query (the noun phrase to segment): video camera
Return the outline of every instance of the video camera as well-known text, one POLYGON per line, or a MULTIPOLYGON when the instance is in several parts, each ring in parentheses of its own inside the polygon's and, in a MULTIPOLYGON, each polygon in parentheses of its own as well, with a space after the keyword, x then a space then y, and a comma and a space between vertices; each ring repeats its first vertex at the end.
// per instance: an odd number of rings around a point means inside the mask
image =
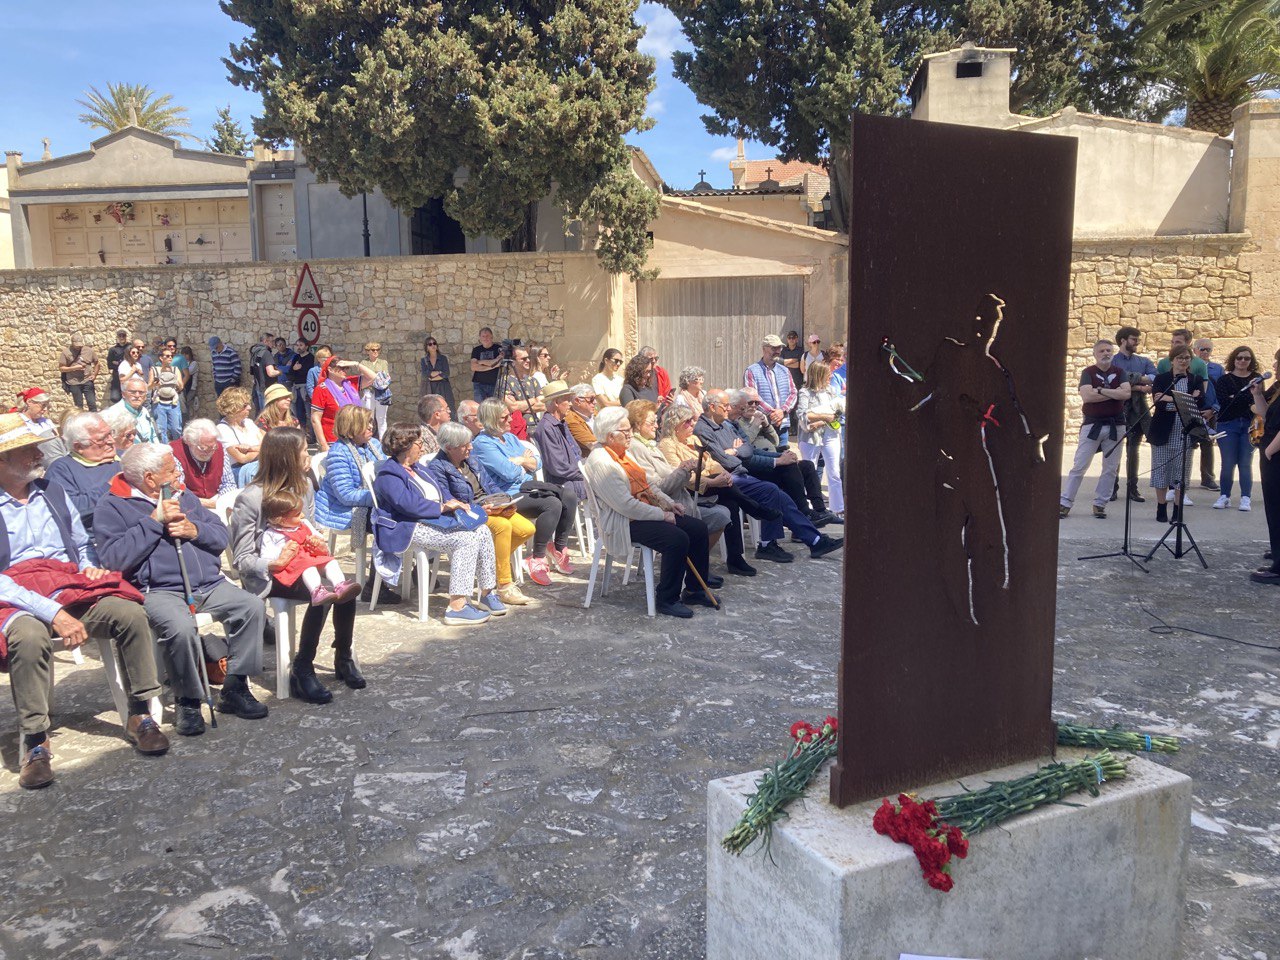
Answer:
POLYGON ((499 342, 501 360, 508 361, 513 360, 513 349, 517 346, 523 346, 521 338, 507 338, 499 342))

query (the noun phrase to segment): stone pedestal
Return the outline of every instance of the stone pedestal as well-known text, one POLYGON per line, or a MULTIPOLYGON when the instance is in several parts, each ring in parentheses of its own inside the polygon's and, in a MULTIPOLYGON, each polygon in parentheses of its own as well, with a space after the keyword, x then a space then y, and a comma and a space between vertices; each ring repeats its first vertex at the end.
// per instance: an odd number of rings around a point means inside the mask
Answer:
MULTIPOLYGON (((870 823, 878 801, 839 810, 827 802, 828 778, 824 773, 774 830, 771 859, 755 847, 739 858, 724 852, 719 843, 740 816, 760 774, 754 771, 708 784, 707 960, 896 960, 903 953, 982 960, 1168 960, 1177 956, 1191 809, 1191 779, 1151 761, 1130 759, 1128 778, 1106 783, 1097 799, 1082 793, 1069 799, 1080 806, 1050 805, 972 838, 968 859, 953 862, 954 890, 944 894, 926 886, 911 848, 875 834, 870 823)), ((970 788, 1027 774, 1038 764, 1021 764, 965 779, 970 788)), ((960 784, 951 781, 913 790, 925 798, 960 792, 960 784)), ((1060 760, 1086 755, 1084 751, 1062 750, 1060 760)))

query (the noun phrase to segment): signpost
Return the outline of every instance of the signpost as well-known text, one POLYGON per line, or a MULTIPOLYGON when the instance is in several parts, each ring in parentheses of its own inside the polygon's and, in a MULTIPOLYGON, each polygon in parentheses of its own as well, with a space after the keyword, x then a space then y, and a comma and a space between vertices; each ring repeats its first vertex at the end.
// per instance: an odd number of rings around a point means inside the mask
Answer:
POLYGON ((298 317, 297 326, 298 336, 309 346, 314 346, 320 338, 320 323, 319 316, 315 310, 308 308, 302 310, 298 317))
POLYGON ((299 273, 291 304, 295 307, 302 308, 297 320, 297 329, 299 338, 306 342, 308 346, 314 346, 320 339, 321 325, 317 309, 323 307, 323 299, 308 263, 304 262, 299 273))

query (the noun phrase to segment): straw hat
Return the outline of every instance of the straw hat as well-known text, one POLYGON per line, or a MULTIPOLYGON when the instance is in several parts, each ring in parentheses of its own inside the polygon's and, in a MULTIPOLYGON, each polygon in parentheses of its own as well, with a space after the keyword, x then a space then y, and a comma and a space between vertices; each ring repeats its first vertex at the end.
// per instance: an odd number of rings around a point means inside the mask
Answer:
POLYGON ((29 424, 20 414, 12 413, 0 414, 0 453, 6 452, 23 447, 44 442, 55 438, 38 434, 32 430, 29 424))
POLYGON ((568 395, 572 390, 565 381, 561 379, 548 382, 543 388, 541 392, 541 399, 545 402, 549 402, 560 399, 568 395))
POLYGON ((284 397, 292 397, 292 391, 287 387, 279 383, 271 385, 267 388, 264 394, 264 406, 284 397))

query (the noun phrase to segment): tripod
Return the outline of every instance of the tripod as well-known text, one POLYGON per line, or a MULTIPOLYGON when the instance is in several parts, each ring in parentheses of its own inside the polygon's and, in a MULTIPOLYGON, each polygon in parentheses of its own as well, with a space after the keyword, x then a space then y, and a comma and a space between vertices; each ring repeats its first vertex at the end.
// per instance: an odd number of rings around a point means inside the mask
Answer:
POLYGON ((1208 566, 1185 520, 1184 502, 1189 444, 1206 434, 1205 426, 1192 398, 1185 394, 1174 392, 1173 397, 1183 435, 1180 463, 1179 482, 1175 499, 1173 520, 1163 535, 1143 558, 1149 562, 1162 546, 1178 559, 1193 551, 1205 570, 1208 566), (1171 548, 1166 542, 1172 534, 1175 538, 1175 545, 1171 548), (1185 548, 1183 541, 1184 534, 1190 545, 1189 549, 1185 548))
POLYGON ((530 396, 527 392, 521 379, 515 371, 514 361, 508 354, 504 354, 500 361, 498 378, 495 383, 495 391, 494 396, 504 401, 509 394, 518 393, 525 406, 526 420, 529 426, 533 425, 539 415, 533 410, 530 396), (516 389, 512 391, 512 383, 516 389))
MULTIPOLYGON (((1145 574, 1150 572, 1137 558, 1131 547, 1131 531, 1133 494, 1138 478, 1133 475, 1126 455, 1125 477, 1126 483, 1125 510, 1122 545, 1119 550, 1108 553, 1078 557, 1080 561, 1118 557, 1126 558, 1145 574)), ((1103 455, 1104 464, 1108 457, 1127 442, 1129 432, 1135 428, 1145 415, 1145 411, 1135 408, 1136 417, 1131 415, 1132 422, 1126 422, 1124 432, 1103 455)))

